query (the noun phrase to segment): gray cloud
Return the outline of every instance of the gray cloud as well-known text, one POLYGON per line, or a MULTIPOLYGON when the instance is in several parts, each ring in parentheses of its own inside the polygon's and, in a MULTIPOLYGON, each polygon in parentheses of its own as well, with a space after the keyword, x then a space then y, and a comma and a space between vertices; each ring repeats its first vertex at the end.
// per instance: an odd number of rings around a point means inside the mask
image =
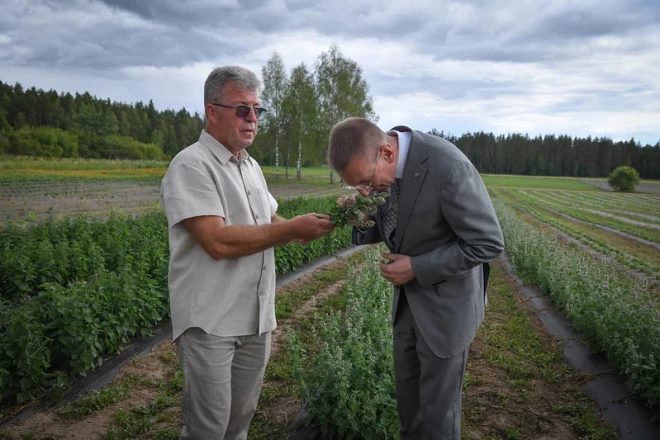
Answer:
MULTIPOLYGON (((411 52, 433 55, 437 59, 507 61, 524 63, 546 61, 559 62, 579 55, 589 42, 598 37, 633 35, 641 29, 658 25, 660 6, 653 0, 581 2, 554 2, 545 6, 534 4, 512 4, 508 1, 418 2, 408 5, 371 0, 356 2, 345 1, 321 2, 306 0, 201 0, 186 2, 175 0, 145 1, 121 0, 67 0, 34 2, 27 6, 18 1, 10 2, 0 21, 0 35, 8 35, 12 41, 0 43, 0 58, 17 63, 108 68, 139 65, 176 66, 218 58, 219 53, 227 57, 240 56, 258 47, 278 33, 308 29, 331 38, 376 38, 381 41, 403 42, 410 44, 411 52), (12 51, 12 47, 29 49, 12 51)), ((640 41, 639 50, 646 49, 640 41)))
MULTIPOLYGON (((475 109, 486 112, 474 124, 502 126, 509 114, 530 109, 526 102, 536 100, 534 110, 555 115, 571 112, 648 112, 647 118, 659 113, 657 77, 660 73, 660 3, 656 0, 556 0, 549 2, 498 0, 417 0, 413 2, 374 0, 192 0, 188 1, 172 0, 2 0, 0 10, 0 80, 7 81, 3 72, 42 72, 39 82, 55 76, 62 85, 68 72, 77 72, 76 78, 90 78, 89 84, 99 88, 103 78, 108 80, 107 92, 131 96, 130 87, 142 87, 135 95, 146 101, 160 88, 152 82, 177 70, 179 88, 198 85, 197 73, 185 70, 196 63, 212 65, 222 62, 240 63, 259 70, 274 49, 286 45, 288 68, 305 60, 311 70, 315 57, 336 41, 343 53, 360 63, 373 95, 387 103, 388 108, 376 109, 386 115, 401 96, 412 111, 421 111, 437 102, 458 104, 472 102, 458 118, 466 125, 466 114, 475 109), (488 114, 506 105, 505 116, 490 120, 488 114), (424 95, 420 105, 413 100, 415 95, 424 95), (153 87, 146 89, 144 75, 153 87)), ((176 91, 168 91, 161 100, 176 109, 176 91)))

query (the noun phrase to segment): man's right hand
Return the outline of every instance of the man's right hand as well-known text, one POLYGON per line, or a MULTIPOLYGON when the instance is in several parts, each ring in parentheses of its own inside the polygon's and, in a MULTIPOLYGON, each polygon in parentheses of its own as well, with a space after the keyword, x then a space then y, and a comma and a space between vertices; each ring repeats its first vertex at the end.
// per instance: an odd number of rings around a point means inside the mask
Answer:
POLYGON ((295 241, 299 243, 305 243, 322 237, 330 233, 334 228, 334 226, 327 215, 312 213, 310 214, 300 215, 293 218, 290 221, 295 223, 295 241))

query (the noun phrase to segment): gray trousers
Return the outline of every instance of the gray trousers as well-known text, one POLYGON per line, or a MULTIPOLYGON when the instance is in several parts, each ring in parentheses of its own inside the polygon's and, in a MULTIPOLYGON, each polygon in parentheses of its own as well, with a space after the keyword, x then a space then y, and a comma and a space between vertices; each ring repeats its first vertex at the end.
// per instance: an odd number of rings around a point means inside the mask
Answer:
POLYGON ((461 434, 462 385, 469 348, 452 358, 440 358, 435 355, 424 341, 419 332, 402 288, 397 309, 397 318, 394 325, 394 355, 397 404, 400 421, 401 440, 460 440, 461 434))
POLYGON ((185 425, 179 439, 192 440, 246 440, 251 419, 255 413, 266 366, 270 355, 271 333, 256 335, 233 337, 221 337, 209 335, 199 328, 188 328, 178 339, 179 356, 184 378, 182 406, 185 425))

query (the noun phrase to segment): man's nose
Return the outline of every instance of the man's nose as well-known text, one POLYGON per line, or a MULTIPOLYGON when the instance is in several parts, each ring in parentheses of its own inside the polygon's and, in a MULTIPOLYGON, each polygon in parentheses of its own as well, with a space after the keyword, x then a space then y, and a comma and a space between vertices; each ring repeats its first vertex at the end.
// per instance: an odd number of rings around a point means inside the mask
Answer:
POLYGON ((253 108, 251 108, 249 113, 248 114, 245 119, 248 121, 256 123, 258 122, 258 118, 256 112, 257 111, 253 108))
POLYGON ((370 194, 371 190, 370 188, 361 188, 357 190, 363 197, 367 197, 370 194))

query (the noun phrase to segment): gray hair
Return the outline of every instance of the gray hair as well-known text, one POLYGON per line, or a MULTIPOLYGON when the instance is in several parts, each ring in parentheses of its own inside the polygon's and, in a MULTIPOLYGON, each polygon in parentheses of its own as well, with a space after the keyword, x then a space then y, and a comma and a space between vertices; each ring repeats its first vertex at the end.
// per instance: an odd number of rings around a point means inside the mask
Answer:
POLYGON ((371 156, 386 140, 386 135, 376 124, 364 118, 356 117, 350 117, 339 122, 334 125, 330 133, 327 159, 330 167, 338 172, 343 172, 347 167, 351 159, 358 155, 371 156))
POLYGON ((208 104, 222 98, 222 94, 227 83, 234 82, 245 89, 259 91, 261 83, 257 76, 249 69, 239 66, 222 66, 214 69, 208 76, 205 83, 204 92, 204 106, 208 104))

